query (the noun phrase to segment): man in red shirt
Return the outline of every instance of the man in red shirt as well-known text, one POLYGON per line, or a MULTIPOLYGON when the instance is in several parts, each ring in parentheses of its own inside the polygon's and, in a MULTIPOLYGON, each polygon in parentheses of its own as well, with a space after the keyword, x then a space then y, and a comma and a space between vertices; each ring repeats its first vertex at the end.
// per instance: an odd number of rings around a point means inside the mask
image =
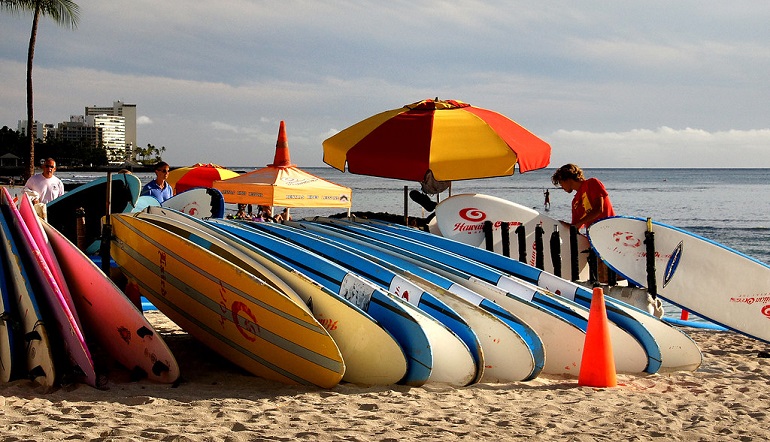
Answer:
MULTIPOLYGON (((602 182, 595 178, 586 179, 582 170, 574 164, 566 164, 558 169, 552 176, 552 183, 557 186, 561 186, 563 190, 569 193, 576 192, 572 202, 572 217, 571 224, 577 228, 588 227, 598 220, 615 215, 608 193, 602 182)), ((597 262, 590 271, 589 281, 595 284, 608 281, 608 270, 602 261, 596 261, 597 258, 593 249, 589 249, 589 262, 597 262)))
POLYGON ((582 170, 574 164, 566 164, 558 169, 552 176, 553 185, 560 186, 568 193, 576 192, 572 202, 572 219, 571 224, 578 228, 587 227, 598 220, 615 215, 608 193, 602 182, 596 178, 586 179, 582 170))

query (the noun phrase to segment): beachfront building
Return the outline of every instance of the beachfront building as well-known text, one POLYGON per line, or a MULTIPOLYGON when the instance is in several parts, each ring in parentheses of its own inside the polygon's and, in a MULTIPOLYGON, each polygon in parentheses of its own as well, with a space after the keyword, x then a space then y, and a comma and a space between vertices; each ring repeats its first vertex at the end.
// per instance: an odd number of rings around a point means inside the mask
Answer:
POLYGON ((59 123, 56 128, 50 134, 52 138, 58 141, 63 141, 73 143, 83 143, 92 146, 98 146, 100 141, 99 132, 97 128, 87 125, 84 117, 80 115, 71 115, 69 121, 59 123))
MULTIPOLYGON (((124 132, 126 148, 132 149, 133 147, 138 146, 137 141, 136 108, 136 104, 127 104, 121 101, 114 101, 112 106, 97 107, 96 105, 92 106, 85 106, 84 117, 104 115, 120 117, 124 117, 125 132, 124 132)), ((133 158, 130 151, 126 158, 133 158)))
POLYGON ((106 150, 108 163, 113 164, 121 164, 125 162, 129 154, 127 150, 125 117, 119 116, 103 115, 86 116, 87 125, 97 128, 100 139, 98 145, 102 147, 106 150))
MULTIPOLYGON (((52 125, 48 124, 44 124, 38 121, 35 121, 32 126, 32 135, 35 140, 45 140, 47 136, 48 129, 52 128, 52 125)), ((27 120, 18 120, 17 131, 26 137, 27 129, 27 120)))

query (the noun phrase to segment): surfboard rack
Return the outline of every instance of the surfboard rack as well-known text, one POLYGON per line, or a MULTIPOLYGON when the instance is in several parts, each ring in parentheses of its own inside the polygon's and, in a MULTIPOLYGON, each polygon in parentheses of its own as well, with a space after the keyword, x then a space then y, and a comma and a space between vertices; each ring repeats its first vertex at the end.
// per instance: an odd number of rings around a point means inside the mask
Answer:
POLYGON ((655 259, 655 246, 654 233, 652 227, 652 218, 648 217, 647 220, 647 228, 645 232, 645 236, 644 243, 646 247, 646 261, 647 283, 648 292, 655 300, 657 297, 657 284, 655 276, 656 272, 655 259))
POLYGON ((553 274, 559 277, 563 276, 562 275, 562 271, 561 244, 561 240, 560 235, 558 230, 558 226, 554 226, 554 230, 551 235, 549 244, 551 253, 551 258, 552 264, 554 269, 553 274))

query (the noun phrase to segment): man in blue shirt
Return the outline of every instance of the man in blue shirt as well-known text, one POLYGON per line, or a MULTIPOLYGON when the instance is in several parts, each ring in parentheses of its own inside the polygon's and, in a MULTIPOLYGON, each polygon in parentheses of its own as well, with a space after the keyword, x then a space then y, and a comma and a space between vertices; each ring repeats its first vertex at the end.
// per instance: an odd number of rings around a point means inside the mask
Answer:
POLYGON ((152 196, 162 203, 173 196, 173 191, 170 185, 167 183, 166 178, 169 174, 170 168, 166 162, 161 161, 155 164, 155 169, 156 179, 149 182, 143 186, 141 193, 142 196, 152 196))

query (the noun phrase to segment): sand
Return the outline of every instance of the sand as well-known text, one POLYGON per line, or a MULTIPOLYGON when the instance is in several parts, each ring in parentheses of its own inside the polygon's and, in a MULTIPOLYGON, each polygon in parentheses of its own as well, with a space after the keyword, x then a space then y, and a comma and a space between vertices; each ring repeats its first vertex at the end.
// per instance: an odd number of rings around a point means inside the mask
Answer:
POLYGON ((146 315, 164 336, 183 369, 183 380, 176 387, 144 381, 132 382, 126 370, 108 366, 106 389, 100 390, 81 384, 66 385, 46 393, 27 380, 0 385, 0 440, 191 440, 195 441, 310 440, 392 441, 401 440, 507 440, 519 437, 534 440, 688 440, 767 440, 770 436, 767 395, 770 391, 770 360, 765 352, 770 346, 735 333, 684 329, 703 349, 704 363, 697 371, 647 375, 618 375, 619 387, 605 389, 580 387, 573 378, 542 376, 531 382, 499 384, 479 384, 462 388, 431 384, 418 388, 397 385, 371 387, 341 384, 330 390, 273 383, 247 374, 196 342, 156 310, 146 315))

